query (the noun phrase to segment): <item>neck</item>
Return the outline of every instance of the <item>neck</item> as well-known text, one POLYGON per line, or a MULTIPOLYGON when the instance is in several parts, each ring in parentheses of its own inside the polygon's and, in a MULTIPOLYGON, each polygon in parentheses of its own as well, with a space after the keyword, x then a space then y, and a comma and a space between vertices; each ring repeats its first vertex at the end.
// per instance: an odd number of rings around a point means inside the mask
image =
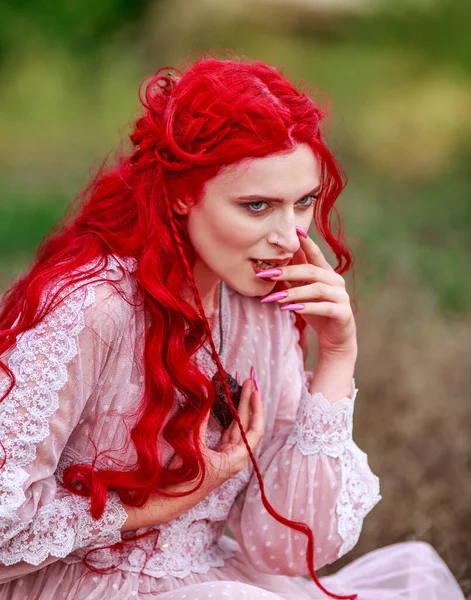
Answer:
POLYGON ((200 293, 200 295, 206 317, 208 321, 212 330, 214 328, 219 315, 219 304, 220 288, 220 284, 219 279, 212 291, 208 293, 208 294, 204 301, 200 293))
MULTIPOLYGON (((220 278, 207 268, 201 261, 197 259, 193 271, 193 273, 198 291, 203 307, 205 315, 209 322, 211 327, 213 327, 218 316, 219 304, 220 278)), ((191 304, 195 304, 193 297, 191 293, 191 304)))

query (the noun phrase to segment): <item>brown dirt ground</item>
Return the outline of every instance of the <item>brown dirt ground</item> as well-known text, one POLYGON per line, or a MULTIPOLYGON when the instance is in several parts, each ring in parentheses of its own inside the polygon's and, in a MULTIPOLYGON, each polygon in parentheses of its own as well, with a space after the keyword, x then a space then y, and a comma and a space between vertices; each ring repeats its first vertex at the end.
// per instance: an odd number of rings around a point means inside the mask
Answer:
POLYGON ((328 574, 370 551, 388 544, 408 540, 421 540, 432 544, 456 577, 466 595, 471 598, 471 404, 469 396, 471 385, 471 319, 467 318, 445 318, 439 314, 430 297, 420 290, 405 292, 401 281, 389 281, 373 299, 361 305, 357 316, 359 355, 355 378, 359 391, 356 402, 354 422, 354 440, 367 453, 371 468, 380 477, 382 500, 365 519, 362 533, 356 547, 333 565, 320 571, 321 575, 328 574))

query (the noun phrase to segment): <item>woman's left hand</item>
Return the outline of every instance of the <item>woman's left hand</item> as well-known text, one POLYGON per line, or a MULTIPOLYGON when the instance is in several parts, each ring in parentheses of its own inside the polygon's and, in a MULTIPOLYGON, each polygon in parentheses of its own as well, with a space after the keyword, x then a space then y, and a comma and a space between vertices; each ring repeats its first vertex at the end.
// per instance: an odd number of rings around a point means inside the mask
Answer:
MULTIPOLYGON (((349 296, 347 292, 344 278, 335 272, 322 253, 318 245, 308 236, 305 238, 296 227, 301 244, 300 248, 294 255, 292 264, 280 267, 281 275, 268 278, 274 281, 283 280, 289 287, 286 298, 275 300, 287 309, 300 312, 305 320, 315 331, 318 337, 319 353, 336 355, 356 352, 357 343, 356 336, 356 327, 349 296)), ((271 294, 262 299, 262 302, 270 301, 271 294)))

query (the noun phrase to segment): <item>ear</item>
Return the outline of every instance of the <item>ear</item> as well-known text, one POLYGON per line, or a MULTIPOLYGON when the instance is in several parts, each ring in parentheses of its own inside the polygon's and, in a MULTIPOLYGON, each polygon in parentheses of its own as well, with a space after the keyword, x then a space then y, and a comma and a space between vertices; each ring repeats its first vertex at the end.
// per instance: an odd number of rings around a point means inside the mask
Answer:
POLYGON ((190 208, 187 202, 178 198, 174 202, 173 206, 173 210, 178 214, 183 216, 188 214, 190 208))

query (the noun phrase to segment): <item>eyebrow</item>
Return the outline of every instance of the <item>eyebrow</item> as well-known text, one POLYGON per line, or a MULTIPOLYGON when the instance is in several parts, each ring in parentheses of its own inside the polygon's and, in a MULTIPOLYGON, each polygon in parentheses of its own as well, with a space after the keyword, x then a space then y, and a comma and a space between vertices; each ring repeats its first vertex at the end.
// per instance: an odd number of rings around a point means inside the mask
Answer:
MULTIPOLYGON (((237 199, 240 200, 249 200, 247 201, 261 200, 274 202, 283 203, 284 199, 281 198, 269 197, 258 194, 253 195, 238 196, 237 199)), ((319 185, 311 191, 307 193, 302 196, 296 201, 298 201, 306 197, 306 196, 315 195, 319 193, 321 189, 321 185, 319 185)))

